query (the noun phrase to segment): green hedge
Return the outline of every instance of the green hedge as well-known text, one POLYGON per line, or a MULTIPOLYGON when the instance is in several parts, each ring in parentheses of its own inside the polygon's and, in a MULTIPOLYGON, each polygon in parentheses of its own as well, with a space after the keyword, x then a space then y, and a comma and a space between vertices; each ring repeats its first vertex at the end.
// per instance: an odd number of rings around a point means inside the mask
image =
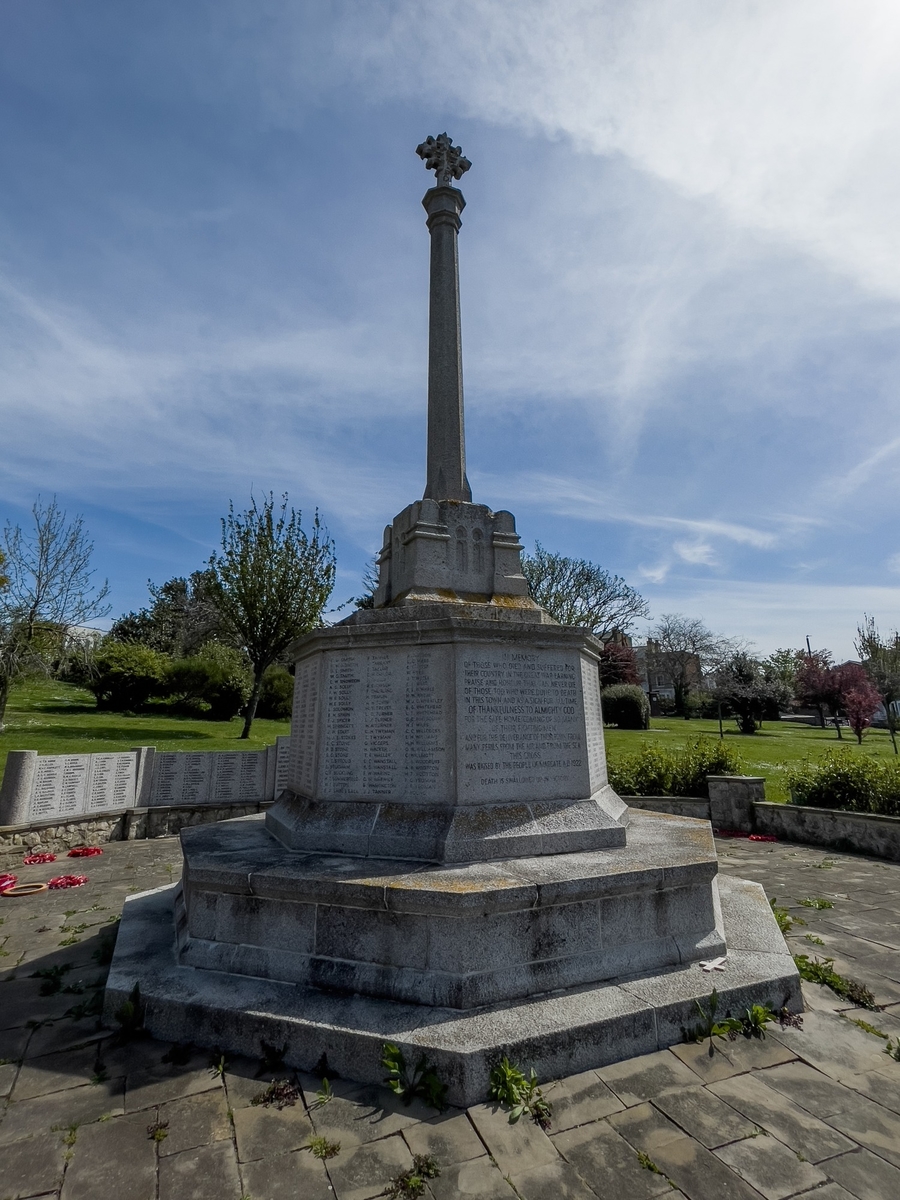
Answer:
POLYGON ((880 761, 847 749, 828 752, 815 762, 807 761, 788 770, 787 775, 793 803, 817 807, 900 816, 900 759, 880 761))
POLYGON ((640 730, 649 728, 650 718, 650 708, 648 699, 640 686, 631 684, 614 684, 602 689, 601 696, 604 722, 615 725, 622 729, 640 730))
POLYGON ((743 766, 740 756, 722 740, 708 737, 699 737, 683 749, 675 750, 646 746, 640 752, 622 757, 609 764, 609 782, 619 795, 708 797, 707 775, 740 774, 743 766))

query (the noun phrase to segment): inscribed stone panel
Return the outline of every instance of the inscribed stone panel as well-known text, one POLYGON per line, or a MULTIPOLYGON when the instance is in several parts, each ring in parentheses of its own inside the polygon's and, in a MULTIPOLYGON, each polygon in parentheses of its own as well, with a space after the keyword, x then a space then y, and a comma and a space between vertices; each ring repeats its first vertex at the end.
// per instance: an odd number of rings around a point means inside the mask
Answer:
POLYGON ((276 757, 273 798, 277 799, 290 784, 291 768, 292 739, 288 736, 277 736, 275 749, 276 757))
POLYGON ((91 756, 90 784, 86 811, 91 812, 126 809, 134 806, 137 765, 135 752, 115 753, 96 753, 91 756))
POLYGON ((489 645, 482 647, 466 647, 461 653, 458 673, 459 715, 460 802, 477 803, 504 800, 548 800, 586 797, 590 791, 579 660, 580 654, 534 649, 513 650, 489 645))
POLYGON ((210 752, 165 752, 156 754, 154 762, 154 772, 151 797, 151 805, 189 805, 207 802, 209 798, 209 785, 212 766, 210 752))
POLYGON ((321 797, 368 799, 386 802, 445 802, 448 798, 447 741, 451 661, 449 648, 424 646, 335 652, 326 654, 323 706, 323 736, 318 793, 321 797))
POLYGON ((227 751, 211 753, 213 771, 207 797, 210 802, 221 803, 244 801, 259 801, 264 798, 265 788, 266 751, 227 751))
POLYGON ((321 669, 321 658, 317 656, 296 664, 292 718, 290 755, 286 756, 279 752, 276 768, 275 797, 289 784, 278 772, 283 768, 289 770, 293 789, 300 794, 311 796, 315 788, 317 753, 317 723, 321 669))
POLYGON ((29 811, 29 818, 38 820, 51 817, 77 815, 84 812, 89 791, 91 755, 83 754, 42 756, 38 757, 29 811))
POLYGON ((582 691, 584 707, 588 766, 589 768, 591 789, 594 793, 608 781, 605 751, 600 689, 599 669, 595 661, 585 656, 581 658, 582 691))

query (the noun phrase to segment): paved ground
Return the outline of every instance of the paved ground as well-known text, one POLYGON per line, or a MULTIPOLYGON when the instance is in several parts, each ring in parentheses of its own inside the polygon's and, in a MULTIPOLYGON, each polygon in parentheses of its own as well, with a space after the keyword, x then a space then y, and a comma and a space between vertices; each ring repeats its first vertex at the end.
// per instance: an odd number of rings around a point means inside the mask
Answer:
POLYGON ((764 1039, 684 1045, 547 1086, 554 1113, 549 1135, 526 1118, 511 1126, 506 1114, 487 1104, 441 1116, 397 1103, 388 1091, 335 1081, 333 1099, 317 1105, 318 1080, 299 1077, 300 1099, 282 1110, 250 1104, 275 1074, 250 1061, 211 1063, 210 1056, 139 1038, 123 1043, 83 1012, 102 983, 104 950, 125 894, 177 879, 181 864, 177 839, 109 845, 102 858, 17 869, 22 880, 80 868, 92 881, 80 889, 0 902, 0 1095, 9 1097, 0 1122, 0 1197, 61 1196, 61 1200, 320 1200, 366 1200, 380 1194, 419 1152, 434 1156, 442 1172, 429 1186, 433 1200, 467 1197, 536 1200, 606 1197, 629 1200, 681 1194, 693 1200, 778 1200, 799 1195, 815 1200, 896 1200, 900 1195, 900 1066, 884 1053, 885 1040, 852 1023, 860 1019, 896 1038, 900 1030, 900 866, 780 844, 720 841, 722 869, 755 879, 808 924, 790 934, 796 952, 833 956, 836 969, 867 984, 883 1012, 858 1011, 826 989, 810 985, 803 1030, 774 1028, 764 1039), (315 1135, 341 1145, 339 1153, 323 1161, 304 1148, 315 1135), (803 898, 831 900, 831 909, 803 908, 803 898))

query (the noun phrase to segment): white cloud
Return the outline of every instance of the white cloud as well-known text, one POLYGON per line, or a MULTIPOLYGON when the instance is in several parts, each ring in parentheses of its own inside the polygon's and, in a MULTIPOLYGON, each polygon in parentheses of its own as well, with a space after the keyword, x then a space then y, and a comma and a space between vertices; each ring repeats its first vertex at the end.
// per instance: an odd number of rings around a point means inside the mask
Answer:
POLYGON ((896 553, 885 559, 885 565, 890 573, 900 575, 900 553, 896 553))
POLYGON ((664 0, 555 0, 522 0, 513 6, 489 0, 459 0, 454 9, 451 59, 441 71, 422 46, 446 19, 429 0, 382 4, 362 37, 354 4, 343 50, 349 61, 375 74, 384 92, 406 91, 445 99, 489 121, 570 137, 577 146, 599 154, 618 153, 690 196, 712 197, 735 222, 790 241, 875 290, 900 297, 900 231, 895 216, 900 198, 900 72, 900 8, 890 0, 769 0, 723 4, 715 0, 684 0, 676 6, 664 0))
POLYGON ((676 540, 673 544, 673 549, 683 561, 694 564, 703 565, 713 565, 718 561, 714 549, 708 542, 701 540, 676 540))

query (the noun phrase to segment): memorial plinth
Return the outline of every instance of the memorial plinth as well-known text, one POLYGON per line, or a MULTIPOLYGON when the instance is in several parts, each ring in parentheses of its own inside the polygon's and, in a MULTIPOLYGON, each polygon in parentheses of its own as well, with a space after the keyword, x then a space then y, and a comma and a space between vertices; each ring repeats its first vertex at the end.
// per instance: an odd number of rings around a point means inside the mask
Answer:
POLYGON ((585 630, 559 626, 529 598, 513 514, 473 503, 465 471, 457 241, 464 200, 451 185, 470 165, 444 134, 417 148, 438 181, 424 198, 432 244, 429 361, 427 479, 424 498, 406 507, 385 530, 374 606, 297 642, 290 759, 285 790, 266 815, 183 831, 183 885, 127 901, 108 988, 107 1012, 139 982, 152 1033, 253 1054, 261 1041, 285 1047, 284 1062, 310 1070, 325 1054, 334 1070, 366 1082, 380 1078, 383 1041, 432 1056, 457 1104, 485 1098, 490 1061, 505 1053, 556 1076, 672 1044, 694 1020, 697 1000, 713 986, 698 964, 728 953, 715 981, 724 1009, 757 1003, 800 1008, 799 978, 760 888, 737 881, 721 898, 710 823, 629 810, 607 783, 597 643, 585 630))

